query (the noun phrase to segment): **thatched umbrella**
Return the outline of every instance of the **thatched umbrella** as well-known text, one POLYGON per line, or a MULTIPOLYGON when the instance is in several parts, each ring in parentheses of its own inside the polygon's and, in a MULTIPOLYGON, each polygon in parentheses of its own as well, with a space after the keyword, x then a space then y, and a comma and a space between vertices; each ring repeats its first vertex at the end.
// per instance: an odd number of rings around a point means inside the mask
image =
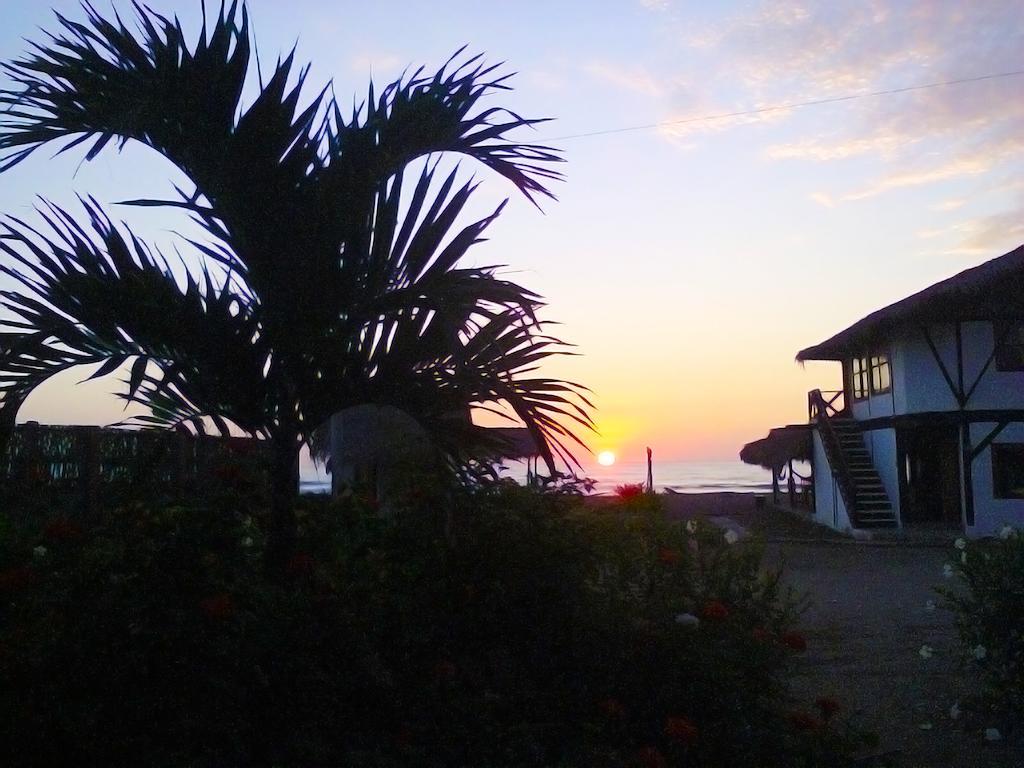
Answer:
MULTIPOLYGON (((764 467, 772 472, 773 486, 773 501, 778 502, 778 480, 783 468, 788 466, 791 479, 793 475, 792 461, 810 461, 812 456, 812 442, 810 425, 802 424, 771 429, 766 437, 746 444, 740 452, 740 458, 744 463, 764 467)), ((791 504, 793 502, 791 489, 791 504)))

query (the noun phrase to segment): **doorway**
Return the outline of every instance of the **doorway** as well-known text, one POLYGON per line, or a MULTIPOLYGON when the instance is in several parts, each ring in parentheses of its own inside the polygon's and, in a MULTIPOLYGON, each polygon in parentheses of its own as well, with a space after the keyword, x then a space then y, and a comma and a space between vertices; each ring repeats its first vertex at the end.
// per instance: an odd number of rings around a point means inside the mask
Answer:
POLYGON ((955 426, 942 425, 907 428, 898 433, 899 454, 901 465, 901 512, 904 524, 930 524, 960 529, 961 525, 961 478, 959 440, 959 429, 955 426))

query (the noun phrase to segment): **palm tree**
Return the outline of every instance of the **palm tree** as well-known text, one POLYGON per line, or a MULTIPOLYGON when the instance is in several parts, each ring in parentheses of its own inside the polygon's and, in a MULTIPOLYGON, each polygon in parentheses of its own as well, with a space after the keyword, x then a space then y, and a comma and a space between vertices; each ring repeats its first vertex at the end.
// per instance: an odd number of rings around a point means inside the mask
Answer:
POLYGON ((460 267, 462 258, 502 210, 460 228, 456 224, 477 184, 439 170, 440 155, 465 155, 503 176, 535 204, 559 175, 555 150, 511 141, 509 132, 540 123, 499 107, 479 108, 482 97, 507 89, 506 78, 474 56, 457 64, 461 51, 431 77, 421 69, 386 86, 346 118, 327 87, 300 105, 308 68, 293 72, 294 51, 275 66, 246 108, 241 98, 251 72, 247 9, 236 1, 208 21, 190 47, 180 23, 136 4, 137 29, 129 29, 118 15, 105 19, 86 1, 84 23, 58 16, 61 30, 28 56, 3 66, 14 86, 0 92, 0 173, 18 164, 46 143, 62 142, 61 153, 88 142, 88 161, 113 143, 141 142, 174 163, 194 184, 171 200, 137 199, 130 204, 174 206, 187 212, 209 237, 187 240, 204 266, 177 280, 163 255, 109 217, 94 198, 83 199, 84 221, 52 203, 39 207, 43 226, 8 217, 0 227, 0 268, 17 286, 0 294, 9 317, 0 322, 0 423, 9 430, 24 399, 46 379, 73 366, 98 364, 94 378, 128 370, 124 399, 147 406, 146 426, 226 433, 232 427, 273 444, 272 503, 276 550, 287 551, 292 533, 299 448, 332 414, 358 403, 390 404, 404 409, 435 436, 456 471, 469 471, 481 431, 455 418, 473 404, 506 404, 531 431, 552 471, 558 458, 572 465, 578 427, 591 427, 582 387, 536 374, 537 363, 566 349, 558 340, 544 334, 537 319, 540 297, 497 276, 494 268, 460 267))

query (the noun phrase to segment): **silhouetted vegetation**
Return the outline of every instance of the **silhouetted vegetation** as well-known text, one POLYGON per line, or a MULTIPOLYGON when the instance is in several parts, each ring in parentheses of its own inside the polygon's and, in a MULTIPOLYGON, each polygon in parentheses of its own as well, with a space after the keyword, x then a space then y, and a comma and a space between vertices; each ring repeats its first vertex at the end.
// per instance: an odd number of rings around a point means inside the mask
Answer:
POLYGON ((58 516, 4 532, 0 554, 0 675, 0 730, 9 766, 62 764, 71 754, 79 764, 211 765, 622 766, 840 766, 862 738, 843 720, 842 701, 794 702, 788 696, 784 675, 808 643, 794 628, 796 604, 761 567, 756 545, 730 544, 716 527, 668 522, 652 495, 595 508, 571 493, 539 493, 514 487, 460 494, 443 503, 429 480, 413 488, 396 517, 382 520, 370 499, 306 500, 298 509, 298 547, 285 565, 286 579, 269 578, 260 564, 268 533, 266 516, 234 494, 196 508, 135 506, 107 511, 91 526, 58 516))
POLYGON ((578 386, 532 374, 538 362, 562 349, 559 341, 543 334, 536 316, 540 297, 484 268, 461 267, 460 261, 502 209, 463 227, 457 224, 477 184, 438 169, 444 154, 463 155, 502 175, 530 200, 550 194, 545 184, 559 177, 554 150, 509 139, 509 133, 540 123, 481 101, 509 87, 497 68, 458 54, 433 76, 418 70, 376 91, 371 84, 365 103, 347 116, 326 88, 303 101, 307 70, 294 71, 294 51, 266 73, 255 73, 246 8, 234 2, 209 21, 192 44, 179 23, 136 4, 137 27, 105 18, 86 3, 84 24, 61 17, 59 32, 4 69, 14 86, 0 92, 0 171, 15 166, 44 145, 62 141, 61 153, 85 144, 89 161, 110 145, 140 142, 170 160, 195 185, 171 200, 142 199, 132 205, 178 207, 205 231, 205 239, 186 243, 204 266, 182 281, 175 279, 165 257, 109 217, 97 200, 83 199, 84 219, 47 202, 39 211, 43 227, 10 217, 0 225, 1 270, 18 285, 0 301, 9 314, 0 340, 0 422, 8 431, 27 395, 50 377, 74 366, 95 365, 94 378, 128 370, 124 398, 150 409, 139 421, 149 426, 227 433, 229 427, 269 440, 275 448, 273 537, 282 554, 291 547, 298 449, 332 414, 359 403, 392 404, 405 410, 434 436, 455 473, 468 476, 487 468, 474 463, 474 448, 485 436, 466 418, 470 404, 504 402, 531 431, 550 467, 557 456, 571 463, 572 424, 590 426, 578 386))

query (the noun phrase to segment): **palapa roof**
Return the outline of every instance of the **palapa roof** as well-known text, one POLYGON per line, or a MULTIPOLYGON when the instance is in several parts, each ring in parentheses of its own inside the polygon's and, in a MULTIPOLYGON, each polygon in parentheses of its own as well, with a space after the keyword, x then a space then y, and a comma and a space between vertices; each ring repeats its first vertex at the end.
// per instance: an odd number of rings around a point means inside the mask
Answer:
POLYGON ((497 442, 500 446, 500 458, 511 460, 525 459, 540 455, 541 451, 537 447, 535 440, 526 427, 488 427, 487 432, 497 438, 497 442))
POLYGON ((871 314, 826 341, 800 351, 796 360, 842 360, 863 351, 875 343, 882 342, 901 327, 929 322, 1010 319, 1024 319, 1024 244, 1011 252, 964 271, 871 314))
POLYGON ((744 463, 761 466, 767 469, 773 469, 784 466, 791 460, 810 461, 812 448, 810 424, 797 424, 771 429, 766 437, 752 442, 744 446, 740 453, 740 458, 744 463))

